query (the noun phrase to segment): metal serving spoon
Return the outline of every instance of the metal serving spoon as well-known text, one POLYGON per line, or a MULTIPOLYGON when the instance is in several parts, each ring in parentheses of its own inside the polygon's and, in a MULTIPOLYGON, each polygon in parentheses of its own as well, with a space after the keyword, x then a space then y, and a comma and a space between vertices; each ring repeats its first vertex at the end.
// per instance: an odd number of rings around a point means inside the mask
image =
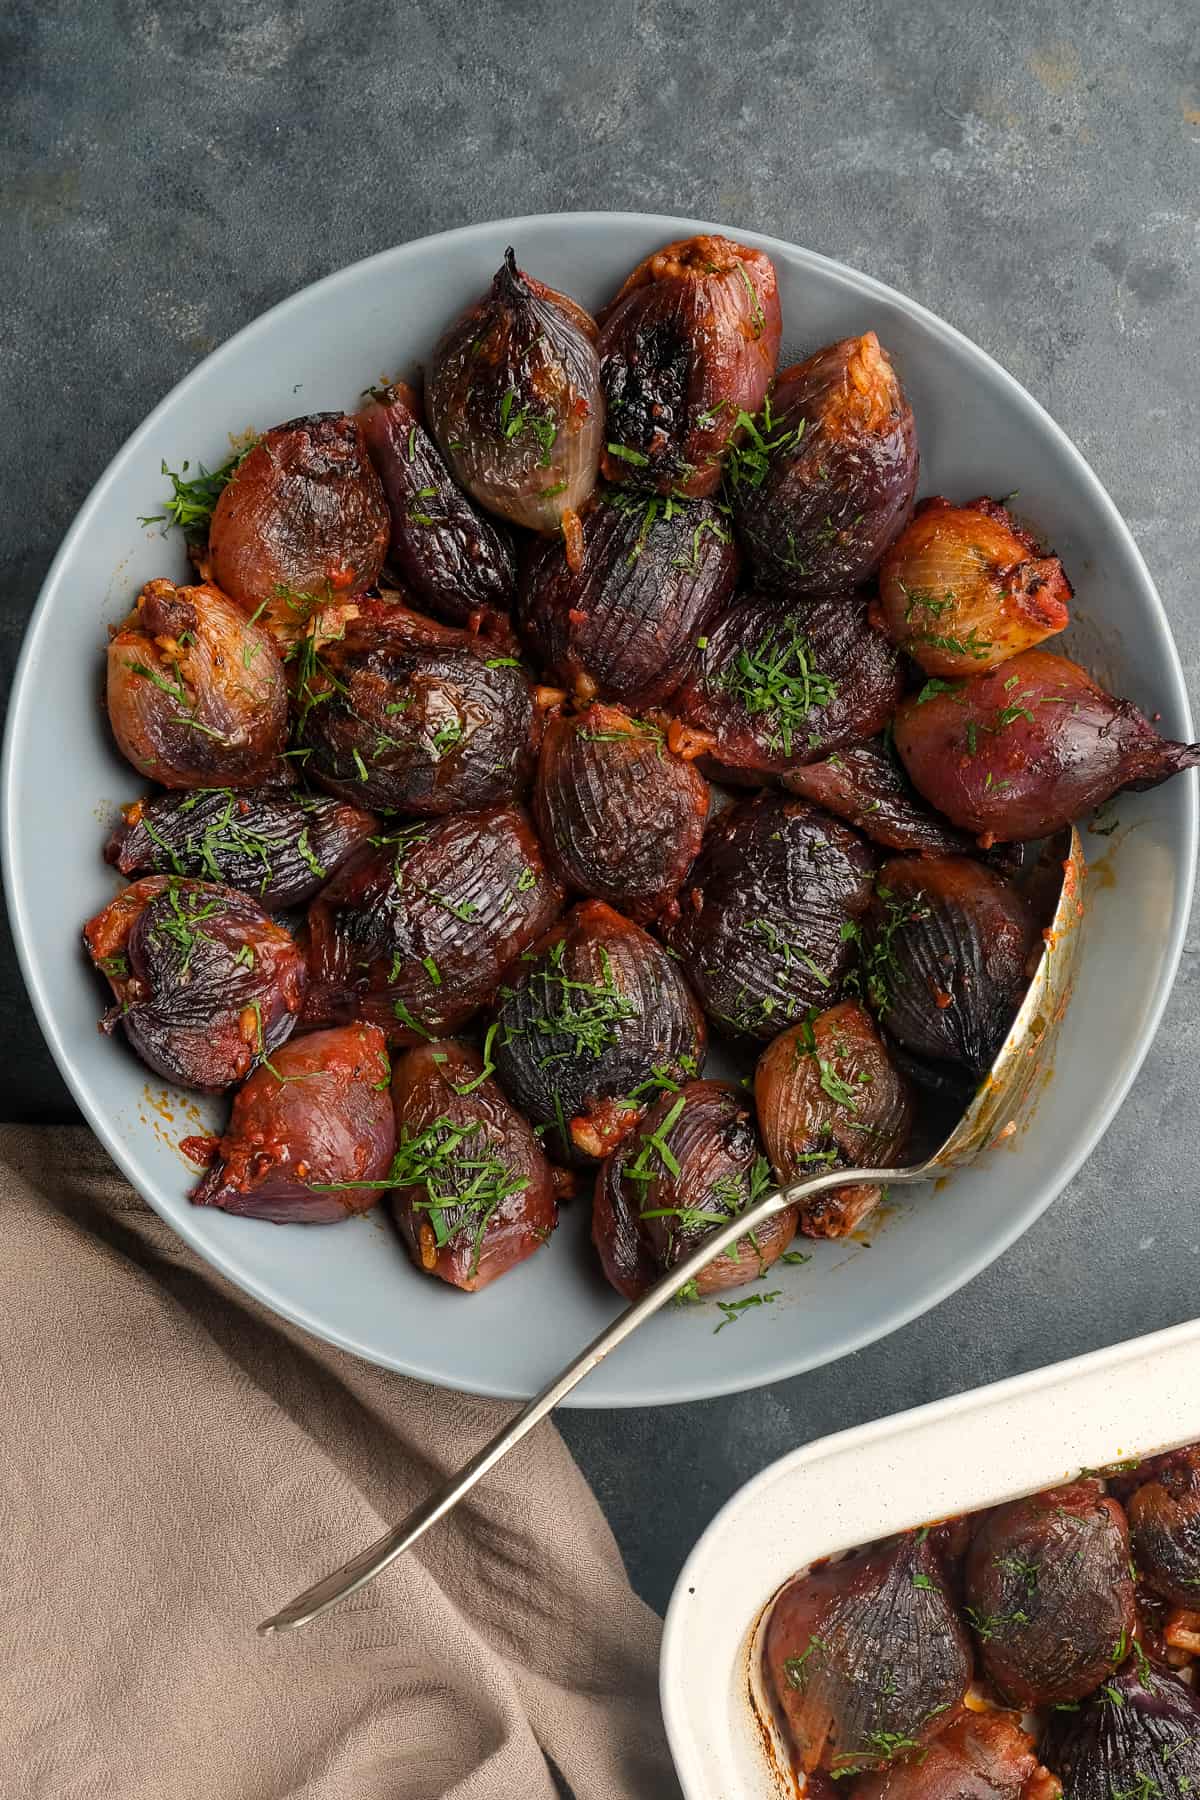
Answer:
POLYGON ((982 1150, 1010 1135, 1042 1062, 1043 1052, 1068 1003, 1082 914, 1081 893, 1086 868, 1078 833, 1073 826, 1049 847, 1046 858, 1061 856, 1062 878, 1043 950, 1024 999, 1001 1050, 962 1117, 937 1151, 917 1166, 883 1169, 839 1169, 806 1178, 773 1192, 710 1235, 614 1321, 557 1378, 530 1401, 505 1428, 393 1530, 306 1591, 257 1628, 264 1635, 300 1628, 373 1579, 447 1513, 545 1416, 610 1353, 724 1250, 803 1198, 857 1182, 892 1186, 919 1183, 974 1160, 982 1150))

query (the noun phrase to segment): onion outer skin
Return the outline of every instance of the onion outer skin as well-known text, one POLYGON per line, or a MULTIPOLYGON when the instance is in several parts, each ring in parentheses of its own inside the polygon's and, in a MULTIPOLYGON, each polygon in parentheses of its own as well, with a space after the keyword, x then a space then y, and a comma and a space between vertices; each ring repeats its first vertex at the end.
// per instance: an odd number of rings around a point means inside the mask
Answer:
POLYGON ((969 854, 973 847, 972 839, 952 827, 922 801, 901 770, 879 745, 869 744, 841 748, 820 760, 789 770, 783 778, 784 788, 843 820, 886 849, 908 853, 935 855, 969 854))
POLYGON ((1083 1701, 1077 1710, 1051 1712, 1041 1746, 1042 1758, 1061 1779, 1071 1800, 1110 1800, 1123 1793, 1152 1796, 1152 1800, 1186 1800, 1200 1788, 1200 1704, 1191 1688, 1174 1676, 1132 1657, 1102 1690, 1083 1701))
POLYGON ((1057 557, 1039 555, 1035 540, 1015 523, 1002 505, 982 498, 959 508, 939 497, 926 501, 886 555, 879 572, 878 613, 896 644, 914 658, 928 674, 941 677, 973 676, 1007 661, 1067 627, 1073 590, 1057 557))
MULTIPOLYGON (((694 1080, 658 1096, 639 1125, 603 1162, 596 1176, 591 1235, 607 1280, 626 1298, 634 1301, 663 1273, 696 1248, 703 1238, 770 1190, 771 1178, 745 1098, 730 1083, 694 1080), (665 1142, 680 1171, 676 1176, 656 1150, 656 1141, 665 1142)), ((694 1278, 693 1297, 702 1297, 755 1280, 783 1253, 796 1231, 795 1209, 787 1209, 721 1254, 694 1278)))
POLYGON ((1148 1472, 1149 1476, 1126 1501, 1134 1559, 1141 1577, 1162 1598, 1192 1612, 1200 1609, 1200 1446, 1192 1446, 1163 1460, 1163 1466, 1148 1472))
POLYGON ((776 272, 768 256, 719 236, 702 236, 669 244, 637 265, 604 313, 599 346, 608 422, 601 468, 606 480, 695 500, 716 492, 729 445, 745 436, 738 415, 757 413, 777 366, 782 327, 776 272))
POLYGON ((994 671, 902 703, 893 722, 896 748, 915 788, 959 829, 974 835, 982 846, 1047 837, 1125 788, 1151 788, 1184 769, 1200 766, 1200 747, 1163 739, 1132 703, 1112 697, 1079 666, 1049 651, 1029 650, 994 671))
POLYGON ((557 533, 565 516, 577 513, 595 485, 603 436, 604 414, 594 322, 578 304, 519 270, 511 247, 487 294, 471 306, 443 335, 433 352, 426 399, 432 433, 453 476, 479 504, 520 526, 545 534, 557 533))
POLYGON ((287 695, 282 666, 268 634, 248 620, 226 595, 209 584, 181 588, 161 578, 143 586, 132 612, 111 637, 107 655, 107 709, 114 736, 123 755, 143 775, 173 790, 213 786, 255 786, 277 772, 286 737, 287 695))
POLYGON ((916 1756, 893 1765, 885 1772, 862 1777, 854 1786, 854 1800, 1062 1800, 1061 1783, 1038 1762, 1033 1736, 1022 1729, 1018 1717, 997 1710, 984 1713, 965 1710, 916 1756))
MULTIPOLYGON (((857 1001, 847 1000, 775 1037, 759 1059, 755 1074, 755 1103, 763 1140, 780 1186, 841 1166, 895 1167, 908 1141, 915 1112, 909 1087, 893 1064, 870 1016, 857 1001)), ((874 1184, 855 1184, 801 1201, 798 1228, 808 1236, 839 1238, 857 1228, 878 1202, 882 1190, 874 1184)))
POLYGON ((541 839, 561 879, 570 888, 606 902, 640 924, 661 913, 677 891, 701 846, 710 803, 709 787, 692 762, 673 753, 661 728, 637 719, 621 708, 595 703, 573 718, 551 718, 544 733, 534 794, 534 814, 541 839))
MULTIPOLYGON (((505 1098, 478 1052, 451 1039, 413 1047, 397 1059, 391 1082, 399 1143, 442 1125, 469 1129, 461 1142, 460 1157, 474 1162, 495 1160, 509 1181, 523 1183, 519 1190, 504 1197, 482 1219, 468 1207, 430 1209, 427 1184, 394 1187, 388 1204, 415 1267, 467 1292, 476 1292, 530 1256, 548 1240, 558 1216, 554 1175, 528 1122, 505 1098), (442 1230, 442 1243, 432 1221, 436 1211, 442 1230)), ((454 1157, 442 1187, 453 1183, 454 1157)), ((471 1171, 463 1171, 462 1189, 470 1188, 471 1171)))
POLYGON ((371 1025, 360 1023, 295 1038, 251 1076, 235 1097, 230 1123, 220 1141, 216 1159, 191 1196, 193 1204, 278 1223, 329 1224, 367 1210, 381 1199, 392 1158, 395 1130, 388 1088, 388 1062, 384 1035, 371 1025))

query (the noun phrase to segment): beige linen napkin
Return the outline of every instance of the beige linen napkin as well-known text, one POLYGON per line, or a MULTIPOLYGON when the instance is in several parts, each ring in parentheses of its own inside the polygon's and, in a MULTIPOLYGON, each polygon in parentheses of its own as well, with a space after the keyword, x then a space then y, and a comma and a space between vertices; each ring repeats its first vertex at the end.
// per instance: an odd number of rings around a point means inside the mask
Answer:
POLYGON ((0 1672, 0 1790, 10 1800, 551 1800, 557 1791, 542 1752, 559 1767, 580 1800, 644 1800, 677 1794, 656 1705, 657 1619, 630 1591, 612 1535, 559 1436, 544 1424, 444 1523, 386 1575, 306 1631, 263 1641, 253 1629, 278 1604, 379 1535, 498 1428, 510 1408, 439 1391, 361 1363, 281 1322, 213 1274, 125 1184, 89 1133, 0 1127, 0 1431, 5 1643, 0 1672))

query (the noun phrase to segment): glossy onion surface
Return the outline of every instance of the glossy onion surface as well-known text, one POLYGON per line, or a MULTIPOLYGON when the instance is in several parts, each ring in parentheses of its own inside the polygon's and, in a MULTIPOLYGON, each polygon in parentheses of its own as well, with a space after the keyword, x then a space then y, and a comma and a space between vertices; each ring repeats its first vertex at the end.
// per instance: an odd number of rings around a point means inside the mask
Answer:
POLYGON ((884 1772, 863 1777, 853 1788, 854 1800, 1061 1800, 1061 1783, 1039 1763, 1032 1737, 1022 1729, 1019 1720, 1009 1713, 963 1711, 928 1747, 884 1772))
POLYGON ((578 304, 519 270, 510 247, 487 295, 467 310, 442 337, 434 351, 426 397, 432 431, 454 477, 479 503, 515 523, 543 533, 556 533, 564 514, 575 514, 594 488, 602 442, 604 414, 594 322, 578 304))
POLYGON ((399 606, 367 601, 341 637, 312 652, 298 678, 298 743, 310 752, 303 765, 307 776, 351 804, 408 814, 433 814, 478 809, 514 794, 529 778, 535 753, 534 711, 528 679, 515 658, 475 635, 438 624, 399 606))
POLYGON ((709 626, 698 658, 672 705, 690 725, 714 737, 713 758, 729 768, 778 775, 797 765, 875 736, 889 720, 904 690, 900 658, 887 638, 868 623, 866 600, 851 594, 799 602, 782 612, 776 599, 751 596, 738 601, 709 626))
POLYGON ((603 315, 600 343, 601 369, 607 408, 606 446, 601 467, 608 480, 695 499, 716 491, 729 442, 742 436, 742 415, 757 413, 775 371, 781 339, 781 316, 775 269, 767 255, 718 236, 704 236, 671 243, 638 264, 603 315))
POLYGON ((373 815, 335 799, 274 787, 243 791, 217 788, 149 796, 126 806, 105 847, 105 858, 127 877, 153 872, 205 877, 254 895, 265 906, 281 908, 305 904, 378 825, 373 815))
MULTIPOLYGON (((591 1236, 609 1282, 628 1299, 636 1299, 663 1273, 696 1248, 706 1236, 770 1192, 772 1180, 745 1095, 731 1085, 714 1081, 694 1081, 659 1095, 639 1125, 603 1163, 595 1181, 591 1236)), ((695 1280, 692 1296, 706 1295, 743 1284, 764 1273, 791 1241, 796 1229, 795 1211, 789 1210, 768 1221, 708 1265, 695 1280)))
POLYGON ((664 731, 615 707, 595 703, 575 717, 550 719, 543 740, 534 794, 534 813, 542 843, 567 886, 612 905, 642 923, 657 915, 677 891, 701 845, 709 807, 709 788, 693 763, 669 750, 664 731))
POLYGON ((357 1023, 295 1038, 253 1073, 235 1097, 229 1126, 221 1138, 214 1162, 191 1196, 194 1204, 217 1207, 230 1213, 282 1223, 328 1224, 369 1209, 382 1197, 392 1162, 395 1128, 388 1088, 389 1068, 384 1035, 369 1024, 357 1023))
POLYGON ((989 1068, 1004 1041, 1028 983, 1031 957, 1037 940, 1036 924, 1026 899, 1009 882, 968 857, 896 859, 885 864, 878 881, 876 899, 864 931, 864 956, 861 977, 866 998, 901 1044, 920 1057, 961 1064, 979 1076, 989 1068))
POLYGON ((840 1778, 881 1768, 934 1739, 963 1697, 973 1672, 970 1645, 947 1593, 944 1570, 928 1537, 912 1533, 880 1548, 861 1552, 793 1579, 774 1602, 765 1638, 766 1668, 805 1772, 821 1766, 840 1778))
POLYGON ((1187 1609, 1200 1611, 1200 1447, 1194 1447, 1169 1459, 1132 1493, 1127 1508, 1135 1563, 1142 1578, 1161 1597, 1187 1609))
MULTIPOLYGON (((911 1131, 914 1105, 907 1085, 891 1061, 871 1018, 859 1003, 849 999, 779 1035, 760 1056, 755 1075, 755 1106, 768 1155, 781 1185, 847 1165, 891 1167, 899 1162, 911 1131)), ((881 1190, 877 1185, 855 1184, 806 1199, 800 1206, 800 1230, 813 1237, 841 1237, 854 1230, 877 1203, 881 1190)))
POLYGON ((712 1022, 738 1034, 766 1039, 834 998, 850 956, 850 928, 864 915, 871 900, 875 857, 870 847, 849 828, 801 801, 764 793, 721 814, 708 829, 703 850, 680 897, 680 915, 666 935, 712 1022))
POLYGON ((246 618, 226 596, 210 586, 177 587, 167 580, 154 580, 141 589, 134 610, 110 639, 107 658, 107 708, 114 736, 122 753, 142 774, 169 788, 255 785, 276 769, 286 739, 287 695, 282 666, 269 636, 246 618))
POLYGON ((830 345, 782 374, 746 442, 729 459, 729 484, 737 525, 757 578, 762 584, 808 593, 837 593, 858 586, 874 573, 884 553, 909 518, 917 482, 918 458, 914 418, 890 361, 873 332, 830 345))
POLYGON ((932 855, 966 854, 973 849, 972 839, 948 825, 919 796, 895 761, 876 743, 841 749, 819 760, 790 770, 784 778, 784 787, 856 827, 876 843, 893 850, 932 855))
POLYGON ((1087 1479, 999 1507, 985 1517, 972 1542, 964 1569, 964 1596, 986 1674, 1003 1701, 1022 1708, 1069 1703, 1093 1691, 1114 1672, 1130 1650, 1135 1622, 1135 1601, 1126 1518, 1118 1502, 1104 1495, 1097 1480, 1087 1479))
POLYGON ((1200 1787, 1200 1704, 1194 1691, 1176 1677, 1132 1658, 1115 1678, 1073 1710, 1052 1712, 1042 1747, 1043 1759, 1060 1777, 1071 1800, 1193 1800, 1200 1787))
POLYGON ((246 611, 259 612, 280 644, 292 642, 315 611, 340 598, 363 591, 377 583, 388 547, 391 525, 382 486, 368 455, 362 428, 354 418, 333 412, 291 420, 268 431, 240 464, 219 498, 210 523, 208 553, 213 580, 246 611))
POLYGON ((507 1101, 476 1051, 449 1040, 410 1049, 397 1061, 392 1084, 397 1130, 397 1155, 390 1209, 416 1267, 466 1291, 477 1291, 546 1243, 558 1219, 553 1173, 528 1122, 507 1101))
POLYGON ((956 825, 987 843, 1035 839, 1047 836, 1106 801, 1123 788, 1150 788, 1184 769, 1200 766, 1200 747, 1163 739, 1132 703, 1113 698, 1077 664, 1046 651, 1032 649, 989 673, 943 687, 931 683, 899 707, 894 723, 895 745, 918 791, 956 825))
POLYGON ((581 517, 582 553, 574 568, 562 543, 548 543, 533 554, 523 571, 519 602, 520 626, 543 668, 588 701, 598 693, 640 708, 667 700, 681 682, 696 654, 696 641, 732 594, 739 562, 727 523, 711 501, 688 507, 674 500, 650 501, 610 490, 581 517))
POLYGON ((305 963, 292 937, 245 894, 207 882, 151 875, 130 885, 84 927, 84 942, 95 965, 108 979, 117 1003, 102 1023, 111 1032, 119 1022, 138 1057, 167 1081, 205 1092, 220 1092, 241 1080, 260 1057, 271 1054, 292 1032, 305 994, 305 963))
POLYGON ((885 557, 879 573, 879 612, 893 639, 932 676, 973 675, 1006 661, 1067 627, 1072 588, 1057 557, 1039 555, 1036 540, 1017 525, 1002 505, 982 498, 960 508, 939 497, 926 501, 885 557))
POLYGON ((529 1120, 547 1127, 545 1142, 552 1156, 576 1163, 602 1158, 632 1129, 658 1077, 675 1082, 700 1072, 706 1041, 703 1018, 675 963, 653 937, 600 901, 587 901, 577 906, 513 969, 496 1011, 498 1029, 492 1053, 502 1087, 529 1120))
POLYGON ((407 827, 353 857, 310 905, 308 913, 309 962, 312 981, 306 1023, 344 1022, 360 1016, 380 1025, 392 1044, 407 1045, 454 1030, 492 997, 507 966, 549 926, 561 907, 562 889, 546 867, 530 821, 522 810, 511 805, 407 827))
POLYGON ((381 480, 391 519, 389 562, 407 591, 422 605, 448 621, 465 626, 494 625, 510 608, 515 588, 515 559, 509 534, 476 509, 452 478, 432 437, 425 431, 420 400, 411 388, 399 382, 378 392, 358 415, 371 459, 381 480))

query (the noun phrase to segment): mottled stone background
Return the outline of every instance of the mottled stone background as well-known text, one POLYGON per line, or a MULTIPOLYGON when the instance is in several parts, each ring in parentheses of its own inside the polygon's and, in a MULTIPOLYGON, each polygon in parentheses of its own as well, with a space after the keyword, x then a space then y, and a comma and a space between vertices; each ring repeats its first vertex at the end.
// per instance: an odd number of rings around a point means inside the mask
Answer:
MULTIPOLYGON (((716 0, 579 5, 314 0, 302 5, 203 0, 155 5, 11 0, 0 18, 3 150, 0 190, 0 400, 6 473, 0 488, 0 652, 6 681, 42 575, 73 513, 106 462, 155 401, 204 354, 269 305, 327 271, 395 242, 472 220, 556 208, 633 208, 709 217, 791 238, 898 285, 975 338, 1033 391, 1082 447, 1132 526, 1168 606, 1189 676, 1196 681, 1200 634, 1196 605, 1200 23, 1193 0, 995 0, 990 10, 955 0, 722 5, 716 0)), ((562 1423, 616 1530, 637 1587, 661 1608, 689 1544, 735 1486, 781 1452, 816 1434, 1191 1316, 1200 1291, 1197 957, 1194 938, 1160 1034, 1122 1115, 1078 1179, 1014 1251, 930 1317, 841 1366, 738 1399, 633 1415, 568 1415, 562 1423)), ((0 1075, 6 1117, 71 1117, 6 946, 0 976, 6 1043, 0 1075)))

